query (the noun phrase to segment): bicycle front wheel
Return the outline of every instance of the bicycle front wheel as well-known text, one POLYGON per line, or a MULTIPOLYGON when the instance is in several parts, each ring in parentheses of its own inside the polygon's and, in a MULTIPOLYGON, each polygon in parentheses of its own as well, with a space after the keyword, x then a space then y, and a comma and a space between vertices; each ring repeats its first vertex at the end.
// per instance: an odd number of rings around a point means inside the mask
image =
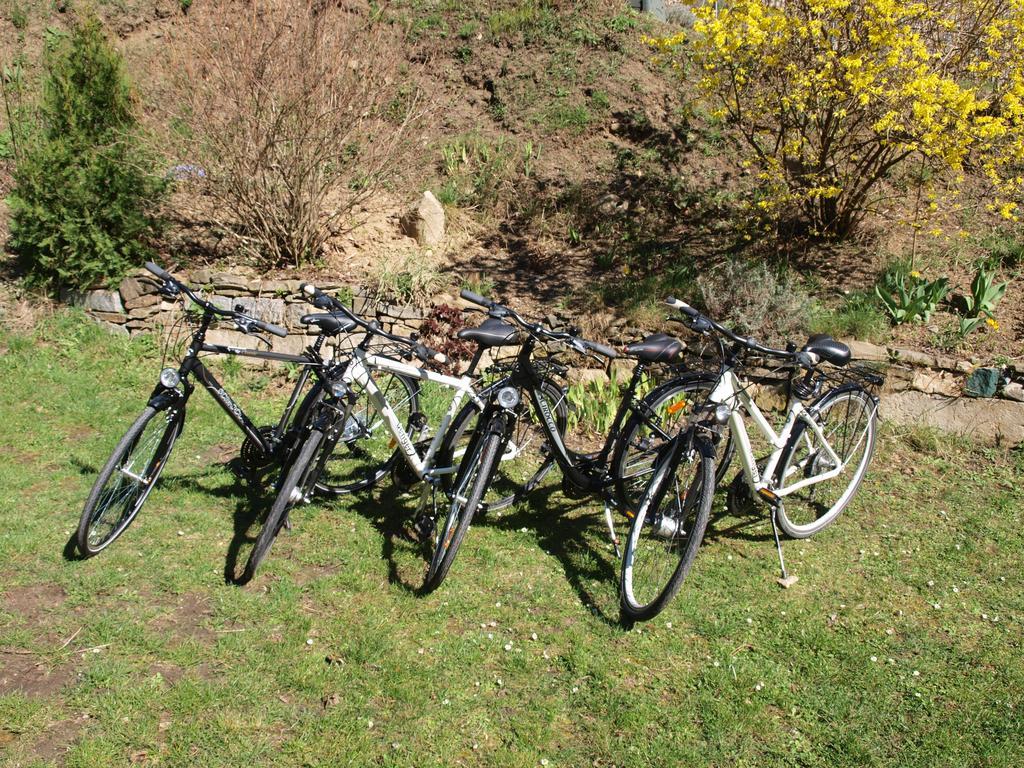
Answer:
POLYGON ((159 410, 147 406, 126 433, 101 471, 88 497, 80 519, 76 538, 79 551, 85 557, 94 556, 107 547, 123 533, 135 518, 151 492, 164 468, 172 448, 181 431, 184 418, 184 408, 172 407, 159 410))
POLYGON ((251 580, 270 549, 290 510, 298 503, 305 500, 312 491, 315 480, 313 470, 316 465, 315 459, 324 436, 322 432, 314 429, 307 438, 279 488, 277 496, 260 530, 241 577, 238 579, 239 583, 245 583, 251 580))
MULTIPOLYGON (((715 377, 697 374, 671 380, 656 388, 644 398, 639 412, 634 412, 624 426, 612 460, 612 468, 618 500, 625 510, 635 510, 654 470, 661 448, 673 437, 686 427, 698 409, 705 405, 717 381, 715 377)), ((716 484, 722 480, 729 467, 735 448, 728 425, 723 427, 715 439, 716 484)))
POLYGON ((708 523, 714 490, 714 450, 710 442, 699 436, 685 435, 679 438, 687 443, 673 448, 659 460, 651 481, 642 497, 625 545, 621 575, 621 613, 627 619, 633 621, 649 620, 661 612, 678 591, 692 564, 708 523))
POLYGON ((430 592, 438 588, 445 578, 499 463, 504 436, 503 429, 497 425, 486 432, 480 440, 472 441, 464 458, 453 487, 447 513, 442 520, 437 521, 434 536, 434 549, 423 587, 423 592, 430 592))
MULTIPOLYGON (((341 495, 361 491, 373 486, 389 472, 398 458, 396 443, 381 414, 372 403, 365 389, 359 389, 347 420, 341 427, 341 435, 326 462, 316 486, 316 492, 326 495, 341 495)), ((416 381, 405 376, 381 371, 374 379, 381 392, 409 436, 413 438, 416 431, 413 415, 419 411, 418 385, 416 381)), ((323 398, 323 388, 318 385, 307 396, 300 408, 298 421, 323 398)))
POLYGON ((825 441, 804 421, 798 421, 783 453, 775 479, 777 490, 782 491, 794 486, 794 491, 783 496, 777 519, 780 528, 791 538, 806 538, 822 530, 837 518, 853 498, 866 472, 874 450, 877 420, 876 401, 864 389, 834 390, 824 396, 808 411, 822 432, 825 441), (803 487, 795 488, 797 483, 808 482, 803 487))
MULTIPOLYGON (((500 510, 518 501, 526 489, 536 487, 554 466, 545 429, 539 422, 532 406, 528 409, 525 405, 502 452, 492 478, 479 505, 479 513, 500 510)), ((438 453, 441 462, 449 462, 455 467, 462 461, 474 434, 481 411, 479 406, 471 401, 462 408, 453 421, 438 453)), ((552 416, 560 436, 564 437, 568 421, 568 408, 564 391, 551 379, 542 379, 537 388, 552 416)))

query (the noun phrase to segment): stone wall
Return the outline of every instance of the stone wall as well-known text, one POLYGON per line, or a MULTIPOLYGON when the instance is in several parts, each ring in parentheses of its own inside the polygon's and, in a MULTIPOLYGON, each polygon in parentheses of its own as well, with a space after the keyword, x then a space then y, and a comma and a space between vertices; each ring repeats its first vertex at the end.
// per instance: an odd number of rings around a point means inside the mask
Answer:
MULTIPOLYGON (((989 443, 1016 445, 1024 444, 1024 387, 1018 380, 1001 386, 994 398, 964 397, 967 378, 982 362, 848 340, 855 359, 881 365, 886 371, 886 383, 882 393, 881 416, 896 423, 929 425, 989 443)), ((236 308, 257 319, 283 326, 289 330, 288 338, 269 337, 274 351, 299 354, 316 334, 298 321, 305 314, 317 311, 300 296, 300 280, 269 280, 254 276, 200 269, 182 280, 212 303, 225 309, 236 308)), ((100 290, 62 296, 65 301, 83 307, 89 315, 115 334, 161 333, 181 319, 181 305, 161 298, 145 271, 126 278, 117 291, 100 290)), ((386 329, 405 336, 418 329, 426 313, 412 306, 378 305, 357 289, 352 298, 353 311, 362 316, 376 317, 386 329)), ((620 345, 642 337, 645 330, 631 327, 607 311, 588 318, 583 327, 597 328, 593 338, 620 345)), ((212 343, 243 347, 256 347, 255 339, 223 323, 209 331, 208 340, 212 343)), ((571 381, 584 381, 605 376, 604 370, 574 368, 571 381)), ((318 283, 318 287, 328 292, 350 291, 339 283, 318 283)), ((561 312, 545 319, 548 324, 559 324, 572 319, 561 312)), ((435 301, 458 305, 463 302, 451 296, 440 296, 435 301)), ((630 369, 626 360, 616 366, 630 369)))

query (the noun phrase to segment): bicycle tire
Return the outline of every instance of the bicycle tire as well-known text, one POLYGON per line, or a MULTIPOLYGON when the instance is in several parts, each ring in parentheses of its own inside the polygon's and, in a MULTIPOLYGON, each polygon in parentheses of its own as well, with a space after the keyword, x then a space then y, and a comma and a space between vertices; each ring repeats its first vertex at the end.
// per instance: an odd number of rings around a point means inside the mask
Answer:
POLYGON ((129 428, 100 472, 87 498, 80 520, 76 536, 77 547, 81 555, 86 558, 94 556, 106 548, 122 534, 134 520, 161 475, 173 446, 183 427, 184 406, 158 409, 148 405, 129 428), (103 524, 109 511, 120 508, 117 519, 108 525, 105 534, 97 538, 97 527, 103 524), (153 421, 160 414, 166 414, 166 420, 163 424, 153 421))
POLYGON ((434 549, 422 589, 425 594, 434 591, 443 583, 455 558, 479 504, 491 480, 504 439, 504 428, 499 424, 489 425, 483 438, 474 449, 475 453, 469 460, 471 464, 459 471, 447 513, 435 530, 434 549))
POLYGON ((288 513, 297 503, 296 490, 300 496, 306 496, 309 474, 314 465, 314 459, 324 437, 323 433, 318 430, 312 430, 304 442, 295 460, 288 469, 274 502, 261 528, 238 583, 246 583, 251 580, 268 553, 288 513))
POLYGON ((684 443, 663 452, 633 520, 623 553, 620 586, 620 610, 625 621, 646 621, 660 613, 677 593, 691 567, 707 526, 714 493, 714 448, 705 438, 691 433, 676 439, 692 443, 688 450, 684 443), (651 587, 637 585, 648 580, 637 569, 639 560, 642 572, 652 567, 657 573, 649 579, 651 587), (677 475, 681 467, 688 470, 683 485, 678 484, 677 475))
MULTIPOLYGON (((640 413, 634 412, 624 425, 613 455, 611 467, 615 483, 616 497, 624 510, 637 510, 641 495, 655 466, 660 450, 667 442, 654 433, 640 414, 648 413, 657 420, 660 428, 671 436, 683 428, 694 411, 691 405, 699 407, 704 404, 717 382, 717 377, 695 374, 670 380, 654 389, 643 399, 640 413), (698 392, 698 397, 689 397, 698 392)), ((716 485, 722 481, 729 468, 735 449, 729 426, 724 425, 715 444, 716 485)))
MULTIPOLYGON (((503 509, 521 500, 525 489, 536 487, 556 465, 551 455, 544 455, 547 444, 546 433, 540 425, 532 406, 518 419, 478 510, 479 515, 503 509)), ((440 466, 457 461, 469 443, 481 411, 477 404, 470 401, 459 411, 448 430, 438 452, 440 466)), ((568 423, 568 406, 564 390, 554 380, 543 378, 539 385, 542 395, 551 408, 560 436, 564 437, 568 423)), ((450 492, 452 474, 445 488, 450 492)))
MULTIPOLYGON (((878 410, 874 398, 861 387, 837 389, 827 393, 809 408, 812 417, 825 428, 826 438, 846 467, 860 448, 864 449, 848 481, 841 480, 842 473, 835 478, 811 484, 782 497, 782 505, 778 511, 777 520, 779 527, 791 538, 807 538, 819 532, 836 520, 855 495, 866 472, 874 451, 878 410), (837 487, 842 490, 833 501, 824 489, 834 480, 839 480, 837 487), (832 413, 838 418, 829 423, 832 413), (842 413, 838 410, 845 403, 846 407, 842 413)), ((812 477, 821 470, 828 471, 835 468, 827 466, 833 460, 814 446, 819 443, 816 435, 804 421, 798 421, 783 452, 775 478, 776 488, 784 491, 786 480, 797 475, 812 477)))
MULTIPOLYGON (((364 388, 357 392, 357 400, 353 405, 346 424, 327 462, 315 489, 318 494, 326 496, 338 496, 358 492, 372 487, 390 472, 399 457, 391 433, 384 426, 383 417, 372 406, 364 388)), ((388 400, 410 437, 414 438, 413 414, 419 412, 419 386, 416 380, 400 374, 388 373, 374 377, 378 386, 388 400), (396 387, 402 390, 395 396, 396 387)), ((306 396, 298 408, 295 425, 305 425, 308 415, 324 395, 322 384, 318 383, 306 396)))

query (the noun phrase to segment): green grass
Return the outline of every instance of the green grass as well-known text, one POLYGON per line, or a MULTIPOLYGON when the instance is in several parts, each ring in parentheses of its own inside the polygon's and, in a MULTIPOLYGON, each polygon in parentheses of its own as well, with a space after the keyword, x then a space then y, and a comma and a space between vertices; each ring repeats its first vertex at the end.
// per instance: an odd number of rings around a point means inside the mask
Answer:
MULTIPOLYGON (((413 503, 384 486, 368 496, 301 509, 251 585, 225 585, 223 574, 235 527, 252 513, 252 503, 223 462, 234 453, 239 434, 201 392, 163 479, 133 526, 110 550, 89 561, 66 560, 62 553, 98 467, 144 401, 161 363, 152 343, 109 338, 74 314, 65 312, 31 335, 0 334, 0 765, 122 766, 130 763, 178 766, 395 766, 784 765, 1015 766, 1024 740, 1022 642, 1021 456, 980 449, 929 434, 884 430, 873 469, 853 507, 821 537, 785 545, 789 567, 801 580, 786 592, 775 585, 775 556, 764 519, 717 517, 681 595, 658 620, 627 632, 617 622, 617 563, 606 542, 597 505, 564 499, 554 482, 540 488, 529 505, 474 525, 446 584, 433 596, 417 596, 423 561, 389 533, 413 503)), ((260 380, 259 395, 241 400, 269 421, 281 400, 275 371, 239 370, 225 377, 232 393, 260 380)))

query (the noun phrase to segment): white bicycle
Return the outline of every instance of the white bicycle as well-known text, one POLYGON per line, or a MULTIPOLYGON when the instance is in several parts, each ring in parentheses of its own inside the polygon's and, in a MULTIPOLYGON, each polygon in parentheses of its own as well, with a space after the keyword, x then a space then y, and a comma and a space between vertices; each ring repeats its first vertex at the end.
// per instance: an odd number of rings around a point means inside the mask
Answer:
MULTIPOLYGON (((408 486, 423 482, 416 519, 437 520, 437 491, 445 492, 449 501, 444 524, 437 526, 438 531, 453 529, 467 501, 465 489, 471 486, 480 463, 478 441, 469 441, 469 447, 451 442, 450 432, 465 433, 467 418, 484 407, 475 390, 474 372, 484 348, 518 344, 518 334, 488 326, 460 331, 459 337, 477 344, 478 350, 465 375, 457 377, 395 359, 446 362, 445 356, 409 338, 387 333, 375 323, 364 321, 335 299, 308 284, 301 288, 312 305, 328 311, 323 320, 332 322, 339 333, 361 328, 366 332, 360 344, 330 372, 331 382, 305 423, 306 436, 296 441, 293 455, 284 461, 275 499, 251 551, 242 581, 250 580, 282 527, 288 523, 288 513, 299 503, 310 503, 318 484, 354 491, 370 487, 390 472, 398 483, 408 486), (425 381, 436 383, 454 393, 430 440, 418 440, 428 423, 419 406, 419 384, 425 381), (387 355, 373 350, 370 346, 381 339, 393 344, 387 355), (423 514, 429 505, 435 506, 431 514, 423 514), (463 409, 467 401, 477 408, 463 409)), ((525 431, 505 450, 497 472, 510 477, 505 486, 534 483, 548 468, 535 432, 525 431)), ((446 549, 444 537, 432 531, 434 548, 424 587, 432 589, 446 549)), ((513 503, 513 495, 493 501, 494 508, 513 503)), ((553 381, 544 386, 561 391, 553 381)))
POLYGON ((629 620, 647 620, 661 611, 678 590, 693 561, 708 522, 715 483, 715 455, 727 462, 737 453, 742 467, 742 481, 748 494, 769 506, 783 580, 788 581, 778 529, 795 538, 807 538, 834 522, 855 495, 871 460, 876 436, 878 400, 874 392, 883 379, 870 369, 850 365, 851 353, 847 346, 825 335, 813 335, 802 348, 773 349, 736 334, 681 301, 669 297, 666 303, 684 313, 686 325, 699 334, 717 334, 723 361, 707 401, 692 404, 689 429, 681 430, 660 456, 631 526, 624 552, 621 579, 621 609, 629 620), (785 361, 804 375, 791 378, 786 419, 777 433, 735 371, 749 353, 785 361), (755 456, 744 417, 748 415, 757 433, 771 446, 771 453, 759 462, 755 456))

